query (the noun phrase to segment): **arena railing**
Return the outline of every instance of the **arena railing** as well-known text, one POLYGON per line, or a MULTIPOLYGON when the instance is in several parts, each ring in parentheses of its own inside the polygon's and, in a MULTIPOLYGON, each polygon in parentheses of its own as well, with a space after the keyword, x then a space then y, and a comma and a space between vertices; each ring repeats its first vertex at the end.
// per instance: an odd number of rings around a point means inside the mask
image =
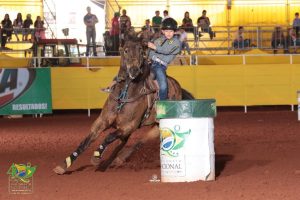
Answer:
MULTIPOLYGON (((177 56, 178 61, 170 64, 170 66, 194 66, 196 67, 202 65, 239 65, 262 64, 300 64, 300 54, 237 54, 235 55, 184 55, 186 56, 181 55, 177 56), (185 61, 180 61, 180 59, 185 59, 185 61), (225 61, 224 57, 229 58, 225 61), (258 59, 259 58, 264 58, 264 60, 258 59)), ((19 60, 19 66, 14 67, 32 67, 36 68, 49 67, 76 67, 93 68, 114 67, 119 66, 119 56, 99 56, 95 57, 92 56, 88 57, 43 57, 21 58, 1 58, 1 62, 14 63, 16 64, 15 60, 19 60)), ((2 65, 5 69, 6 66, 3 63, 2 65)), ((13 64, 8 64, 12 67, 13 67, 13 64)))
MULTIPOLYGON (((188 42, 190 46, 191 51, 204 51, 209 54, 215 55, 216 54, 231 54, 242 53, 247 50, 256 49, 261 49, 267 51, 280 50, 284 49, 283 45, 274 47, 272 47, 271 43, 272 33, 276 26, 244 26, 244 38, 249 40, 249 46, 242 46, 238 43, 236 47, 232 46, 239 26, 211 26, 212 31, 217 35, 211 39, 210 38, 209 33, 201 31, 199 27, 193 27, 193 31, 188 33, 188 42), (198 36, 201 34, 201 37, 198 36)), ((285 36, 285 43, 288 49, 296 53, 299 48, 299 42, 295 45, 286 40, 288 30, 292 27, 288 26, 281 26, 283 32, 285 36)), ((106 41, 102 42, 97 42, 97 46, 99 53, 103 53, 106 55, 110 55, 110 53, 117 53, 107 49, 106 41)), ((14 40, 6 44, 18 44, 23 45, 21 41, 18 42, 14 40)), ((82 50, 81 54, 84 55, 85 48, 85 44, 79 44, 82 50)), ((142 27, 135 27, 135 31, 140 31, 142 27)), ((27 29, 30 31, 29 35, 35 31, 35 29, 27 29)), ((0 51, 7 50, 5 49, 0 49, 0 51)), ((12 36, 14 37, 14 33, 12 36)))
MULTIPOLYGON (((236 38, 236 36, 239 26, 211 26, 212 31, 216 34, 216 37, 210 38, 209 33, 201 31, 198 27, 194 27, 194 33, 189 33, 188 43, 192 46, 191 50, 195 50, 210 51, 211 54, 215 54, 217 50, 218 51, 222 51, 227 50, 227 54, 230 54, 230 51, 241 50, 261 49, 265 50, 284 49, 283 45, 279 47, 272 47, 272 34, 274 30, 277 26, 243 26, 244 30, 244 39, 247 39, 250 43, 246 46, 241 46, 238 42, 236 47, 233 44, 236 38), (203 36, 198 37, 200 33, 203 36), (193 35, 196 34, 196 37, 193 35)), ((286 44, 287 48, 291 48, 297 50, 298 44, 291 43, 287 38, 289 33, 289 30, 293 27, 287 26, 280 26, 282 31, 284 35, 284 41, 280 42, 286 44)))

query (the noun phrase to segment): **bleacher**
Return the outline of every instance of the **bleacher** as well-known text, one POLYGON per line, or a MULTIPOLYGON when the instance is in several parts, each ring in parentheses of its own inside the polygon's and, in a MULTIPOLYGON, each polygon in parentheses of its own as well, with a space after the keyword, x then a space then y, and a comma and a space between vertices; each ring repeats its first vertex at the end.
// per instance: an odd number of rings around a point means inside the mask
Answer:
MULTIPOLYGON (((238 27, 234 26, 231 27, 227 26, 216 26, 211 29, 216 33, 216 37, 212 39, 209 38, 209 34, 204 32, 197 32, 197 35, 201 34, 204 36, 194 38, 194 33, 188 33, 188 41, 191 51, 198 52, 202 52, 205 54, 240 54, 253 49, 258 49, 263 50, 269 53, 274 53, 274 50, 278 53, 284 53, 284 49, 282 45, 274 49, 272 46, 271 45, 272 31, 273 33, 274 27, 272 26, 255 26, 257 27, 249 26, 250 27, 244 26, 245 31, 244 34, 245 39, 250 39, 251 42, 249 47, 243 47, 237 48, 233 47, 233 44, 238 27)), ((297 53, 299 46, 290 45, 289 48, 289 53, 297 53)), ((283 30, 285 37, 287 36, 287 28, 283 30)), ((197 28, 195 26, 195 31, 197 28)))

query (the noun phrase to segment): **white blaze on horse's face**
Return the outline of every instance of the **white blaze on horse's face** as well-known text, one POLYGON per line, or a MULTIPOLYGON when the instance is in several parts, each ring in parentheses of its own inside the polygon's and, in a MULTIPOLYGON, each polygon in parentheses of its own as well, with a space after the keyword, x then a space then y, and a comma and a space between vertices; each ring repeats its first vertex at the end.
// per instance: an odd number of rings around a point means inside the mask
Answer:
POLYGON ((142 71, 141 69, 143 62, 143 49, 141 44, 140 43, 140 42, 127 41, 124 46, 124 50, 122 55, 126 65, 127 71, 128 74, 131 79, 135 79, 142 71))

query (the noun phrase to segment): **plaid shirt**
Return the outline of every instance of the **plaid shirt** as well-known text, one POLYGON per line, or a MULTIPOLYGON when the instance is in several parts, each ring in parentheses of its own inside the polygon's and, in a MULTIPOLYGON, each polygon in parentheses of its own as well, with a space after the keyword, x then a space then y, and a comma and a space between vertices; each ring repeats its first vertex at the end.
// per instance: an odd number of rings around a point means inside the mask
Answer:
POLYGON ((154 61, 158 59, 167 64, 169 64, 176 56, 180 51, 181 50, 180 48, 181 44, 179 40, 178 39, 174 37, 170 39, 168 39, 164 36, 162 36, 154 41, 155 47, 156 45, 156 50, 154 50, 152 49, 149 54, 149 58, 154 61))

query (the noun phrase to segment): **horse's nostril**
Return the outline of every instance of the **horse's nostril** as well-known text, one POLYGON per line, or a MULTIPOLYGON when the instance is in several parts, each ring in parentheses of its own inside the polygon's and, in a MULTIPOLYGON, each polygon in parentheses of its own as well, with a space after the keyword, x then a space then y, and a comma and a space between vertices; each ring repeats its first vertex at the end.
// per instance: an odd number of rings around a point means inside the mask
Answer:
POLYGON ((129 72, 131 76, 135 78, 136 77, 139 75, 140 71, 141 70, 137 67, 133 67, 129 69, 129 72))

